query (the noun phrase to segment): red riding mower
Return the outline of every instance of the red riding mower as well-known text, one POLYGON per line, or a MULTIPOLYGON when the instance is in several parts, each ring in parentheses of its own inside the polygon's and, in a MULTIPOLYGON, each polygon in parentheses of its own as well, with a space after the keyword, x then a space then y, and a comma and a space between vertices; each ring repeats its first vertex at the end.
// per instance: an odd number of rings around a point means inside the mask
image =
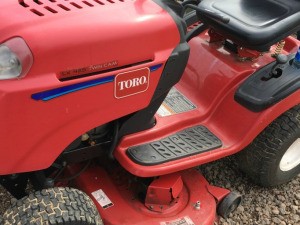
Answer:
POLYGON ((2 217, 2 224, 67 224, 90 225, 98 224, 113 225, 211 225, 218 220, 217 214, 226 218, 241 202, 241 196, 228 190, 209 185, 203 176, 193 167, 237 153, 236 157, 241 168, 255 182, 264 186, 274 186, 288 181, 300 172, 300 53, 296 53, 300 42, 291 36, 300 29, 300 2, 296 0, 188 0, 181 2, 170 0, 1 0, 0 27, 0 90, 1 142, 0 175, 1 183, 16 199, 2 217), (26 196, 26 186, 30 182, 35 192, 26 196))

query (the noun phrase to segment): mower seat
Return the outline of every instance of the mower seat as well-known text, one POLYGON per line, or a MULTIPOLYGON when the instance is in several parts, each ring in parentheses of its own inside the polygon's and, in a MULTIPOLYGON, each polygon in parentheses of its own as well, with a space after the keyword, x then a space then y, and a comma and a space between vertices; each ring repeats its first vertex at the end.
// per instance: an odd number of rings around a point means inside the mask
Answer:
POLYGON ((287 36, 300 30, 300 0, 202 0, 198 6, 200 9, 218 14, 229 19, 228 23, 222 22, 205 13, 196 13, 200 20, 226 38, 231 40, 240 46, 259 51, 269 51, 270 46, 285 38, 287 36))

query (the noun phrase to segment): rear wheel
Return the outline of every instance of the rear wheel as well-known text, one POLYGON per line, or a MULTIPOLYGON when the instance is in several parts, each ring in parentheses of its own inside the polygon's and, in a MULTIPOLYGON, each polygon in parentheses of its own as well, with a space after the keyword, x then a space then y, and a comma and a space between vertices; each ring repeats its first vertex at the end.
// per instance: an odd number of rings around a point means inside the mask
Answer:
POLYGON ((249 146, 239 153, 237 155, 237 160, 240 168, 256 183, 265 187, 274 186, 290 181, 293 178, 300 173, 300 106, 296 106, 283 114, 270 124, 249 146))
POLYGON ((84 193, 76 189, 66 188, 52 188, 36 192, 28 196, 14 202, 12 206, 7 210, 3 216, 3 225, 22 225, 24 224, 29 225, 103 225, 98 212, 92 200, 84 193))

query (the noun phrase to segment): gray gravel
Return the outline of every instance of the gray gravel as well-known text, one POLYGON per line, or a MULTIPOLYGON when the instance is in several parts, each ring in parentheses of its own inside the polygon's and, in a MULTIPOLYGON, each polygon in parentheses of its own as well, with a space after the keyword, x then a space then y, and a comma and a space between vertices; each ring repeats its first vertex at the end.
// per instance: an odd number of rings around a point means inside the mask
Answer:
POLYGON ((227 188, 233 191, 240 192, 243 196, 243 200, 241 205, 234 213, 230 214, 229 219, 220 219, 220 224, 225 225, 240 225, 247 224, 251 225, 256 224, 263 225, 268 224, 277 225, 275 224, 284 225, 300 225, 300 175, 289 183, 275 188, 263 188, 254 184, 239 171, 234 161, 229 158, 226 158, 200 167, 200 169, 210 183, 210 184, 227 188))
MULTIPOLYGON (((300 225, 300 175, 295 179, 289 183, 275 188, 264 188, 254 185, 244 176, 239 171, 236 166, 230 158, 226 158, 200 167, 200 169, 210 183, 214 185, 227 188, 233 191, 237 191, 243 195, 242 205, 233 213, 226 220, 221 218, 219 224, 224 225, 252 225, 256 224, 263 225, 267 224, 276 225, 300 225)), ((3 214, 4 210, 9 206, 10 198, 1 185, 0 188, 0 214, 3 214)))

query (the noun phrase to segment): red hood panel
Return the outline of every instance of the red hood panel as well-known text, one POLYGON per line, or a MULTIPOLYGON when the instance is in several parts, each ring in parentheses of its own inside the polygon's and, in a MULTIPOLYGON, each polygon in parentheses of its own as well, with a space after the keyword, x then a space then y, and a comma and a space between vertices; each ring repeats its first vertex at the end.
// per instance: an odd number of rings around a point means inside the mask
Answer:
POLYGON ((32 75, 38 75, 42 73, 59 72, 93 65, 97 65, 113 61, 118 61, 119 66, 154 59, 155 52, 174 48, 179 42, 179 33, 175 24, 170 15, 153 1, 145 0, 85 0, 74 0, 70 1, 56 0, 1 0, 0 5, 1 10, 0 19, 0 26, 1 30, 0 39, 0 43, 12 37, 19 36, 24 39, 32 51, 35 59, 34 65, 31 71, 32 75))

